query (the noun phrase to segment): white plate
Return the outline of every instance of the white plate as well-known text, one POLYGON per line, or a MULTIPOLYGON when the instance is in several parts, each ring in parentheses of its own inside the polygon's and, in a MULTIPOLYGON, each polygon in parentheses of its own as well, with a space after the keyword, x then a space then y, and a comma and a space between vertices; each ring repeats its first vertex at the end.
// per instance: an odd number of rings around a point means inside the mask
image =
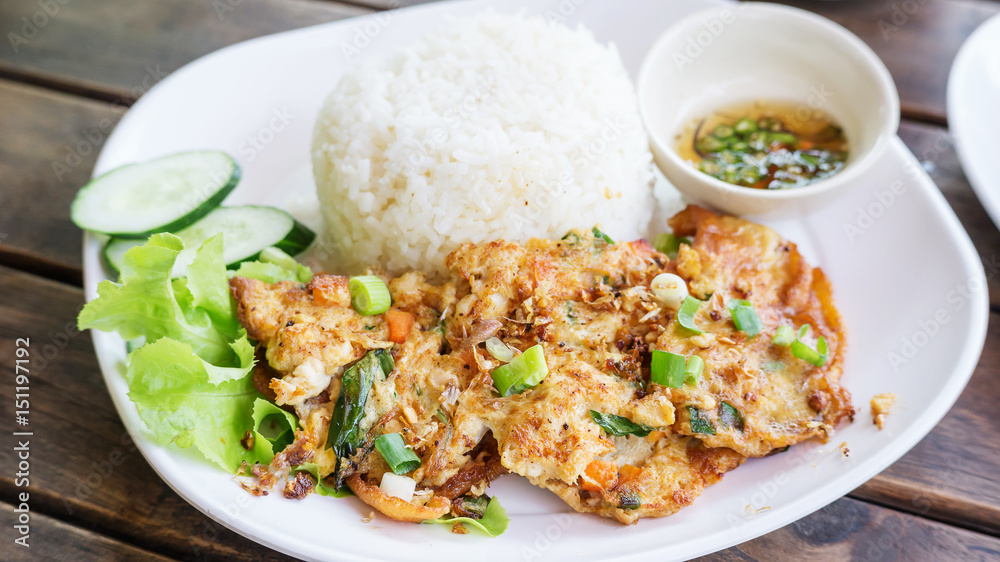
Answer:
MULTIPOLYGON (((500 479, 490 491, 501 498, 512 520, 508 532, 498 539, 448 533, 448 528, 396 523, 380 516, 367 525, 360 520, 372 510, 353 499, 340 500, 313 495, 302 501, 248 495, 227 475, 189 451, 154 445, 128 396, 121 369, 125 357, 123 341, 116 335, 94 332, 95 348, 111 395, 127 428, 152 466, 178 494, 217 521, 262 544, 302 558, 363 560, 385 558, 400 560, 459 559, 474 553, 477 560, 546 559, 681 559, 738 544, 792 522, 848 493, 900 457, 933 428, 960 394, 976 364, 985 336, 988 309, 984 273, 971 243, 944 199, 898 138, 881 161, 837 206, 805 219, 770 224, 799 244, 811 262, 821 264, 831 277, 851 338, 844 382, 853 394, 859 417, 827 444, 806 443, 774 457, 749 461, 676 515, 627 527, 595 516, 575 514, 553 495, 512 476, 500 479), (884 432, 872 424, 867 404, 873 394, 892 391, 900 397, 884 432), (845 459, 836 447, 846 440, 851 456, 845 459)), ((288 193, 308 193, 311 185, 308 154, 312 123, 321 102, 347 67, 342 45, 373 35, 360 57, 387 53, 440 24, 444 14, 469 14, 490 6, 552 15, 582 2, 519 0, 478 3, 440 3, 278 34, 223 49, 182 68, 144 95, 121 121, 102 152, 94 173, 180 150, 207 148, 228 150, 242 162, 245 178, 228 202, 286 204, 288 193), (262 150, 253 149, 247 138, 257 138, 262 150)), ((645 51, 661 30, 684 14, 711 5, 706 1, 588 1, 566 15, 569 22, 583 21, 603 41, 615 40, 633 76, 645 51)), ((97 283, 104 279, 97 238, 88 235, 83 246, 87 298, 95 297, 97 283)))
POLYGON ((947 95, 947 107, 950 130, 955 140, 957 154, 970 183, 996 225, 1000 228, 1000 177, 997 154, 1000 149, 1000 69, 1000 15, 996 15, 980 26, 963 44, 953 64, 949 77, 947 95))

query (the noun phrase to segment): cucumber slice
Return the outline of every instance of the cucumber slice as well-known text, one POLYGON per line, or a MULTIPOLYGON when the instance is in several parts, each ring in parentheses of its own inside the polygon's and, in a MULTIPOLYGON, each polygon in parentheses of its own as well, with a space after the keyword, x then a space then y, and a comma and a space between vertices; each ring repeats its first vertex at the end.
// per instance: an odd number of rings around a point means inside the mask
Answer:
POLYGON ((113 271, 117 274, 120 274, 120 270, 119 263, 126 252, 130 249, 145 244, 146 240, 111 238, 105 244, 102 253, 105 264, 113 271))
MULTIPOLYGON (((271 207, 255 206, 235 206, 231 207, 219 207, 194 224, 174 234, 184 241, 185 248, 178 257, 171 276, 175 278, 186 276, 186 268, 194 259, 197 251, 205 241, 219 233, 223 233, 223 256, 228 268, 234 268, 243 262, 257 259, 262 251, 273 246, 291 255, 299 254, 313 242, 315 235, 309 228, 297 222, 285 211, 271 207)), ((104 257, 111 269, 118 273, 121 258, 128 249, 146 243, 140 240, 113 238, 104 246, 104 257)))
POLYGON ((218 151, 199 151, 174 154, 143 163, 122 166, 94 179, 79 190, 71 208, 71 218, 76 225, 83 229, 107 234, 119 238, 145 239, 153 233, 179 230, 199 220, 217 207, 239 182, 242 170, 229 155, 218 151))

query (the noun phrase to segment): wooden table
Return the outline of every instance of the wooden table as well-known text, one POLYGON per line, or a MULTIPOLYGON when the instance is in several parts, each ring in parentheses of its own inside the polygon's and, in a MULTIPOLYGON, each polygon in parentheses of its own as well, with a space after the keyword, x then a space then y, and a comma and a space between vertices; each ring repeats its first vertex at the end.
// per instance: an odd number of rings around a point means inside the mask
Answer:
MULTIPOLYGON (((213 0, 4 0, 0 5, 0 236, 0 351, 6 373, 0 391, 5 408, 0 427, 6 436, 18 430, 11 406, 15 398, 12 370, 17 338, 29 337, 36 356, 31 387, 31 549, 11 545, 20 489, 15 482, 16 453, 12 444, 1 447, 0 503, 4 532, 3 557, 76 560, 98 558, 146 559, 175 558, 282 559, 286 557, 226 530, 177 497, 156 475, 132 445, 104 386, 89 337, 76 333, 74 320, 81 305, 81 232, 69 221, 69 205, 78 187, 85 183, 104 139, 132 102, 165 76, 195 58, 243 39, 385 9, 394 0, 213 0)), ((707 558, 721 560, 826 558, 903 559, 1000 559, 1000 278, 994 269, 1000 255, 1000 235, 973 193, 957 161, 947 126, 945 91, 949 66, 960 44, 976 26, 1000 10, 1000 2, 985 0, 859 0, 838 2, 806 1, 792 3, 825 15, 853 30, 881 56, 894 76, 902 101, 901 137, 923 163, 966 228, 988 267, 991 309, 988 343, 970 384, 948 416, 904 458, 844 498, 790 526, 707 558)))

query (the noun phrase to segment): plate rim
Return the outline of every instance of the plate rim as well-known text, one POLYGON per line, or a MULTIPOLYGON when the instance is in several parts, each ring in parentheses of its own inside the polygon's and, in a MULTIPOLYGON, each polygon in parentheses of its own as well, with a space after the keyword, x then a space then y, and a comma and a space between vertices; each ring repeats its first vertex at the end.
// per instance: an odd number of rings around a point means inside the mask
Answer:
POLYGON ((960 101, 966 98, 960 92, 969 89, 970 74, 976 71, 977 56, 984 50, 981 44, 985 42, 989 31, 1000 32, 1000 13, 994 15, 979 25, 961 45, 950 70, 946 88, 946 107, 948 118, 948 130, 952 137, 961 167, 978 199, 997 228, 1000 229, 1000 181, 988 181, 990 175, 979 161, 972 157, 963 133, 965 117, 971 110, 960 101))
MULTIPOLYGON (((921 417, 920 429, 892 439, 889 449, 899 453, 881 455, 868 462, 868 470, 851 469, 852 476, 835 488, 827 489, 818 499, 812 493, 781 507, 782 517, 747 520, 740 533, 720 531, 701 538, 712 545, 699 549, 692 548, 682 553, 683 557, 692 557, 718 551, 755 538, 802 518, 842 497, 895 462, 926 437, 949 411, 965 388, 976 367, 985 342, 989 316, 988 291, 976 292, 967 325, 972 336, 967 341, 951 374, 958 376, 949 393, 935 401, 935 415, 921 417)), ((130 426, 133 419, 124 413, 135 411, 135 404, 114 390, 112 378, 121 378, 117 365, 101 340, 118 335, 92 331, 92 338, 103 379, 120 417, 147 463, 172 490, 209 518, 242 536, 273 549, 293 556, 321 559, 318 547, 296 543, 281 533, 269 534, 267 527, 248 519, 228 519, 198 501, 195 487, 175 485, 152 458, 159 453, 173 456, 176 452, 147 440, 148 430, 140 426, 136 432, 130 426)), ((928 199, 962 256, 962 263, 985 284, 985 271, 973 244, 954 212, 929 176, 920 167, 914 181, 928 199)), ((131 109, 140 108, 156 97, 148 95, 182 73, 235 49, 326 27, 349 26, 358 18, 345 19, 259 37, 225 47, 187 63, 155 86, 128 111, 112 132, 95 165, 95 170, 101 170, 102 163, 110 152, 107 147, 116 148, 115 135, 127 127, 136 113, 131 109)), ((94 260, 91 248, 100 247, 96 235, 85 233, 83 242, 84 286, 86 301, 96 297, 96 284, 106 276, 99 266, 95 274, 90 274, 94 260)), ((459 3, 489 6, 501 3, 487 0, 452 0, 399 9, 397 13, 421 10, 446 10, 448 6, 459 3)), ((671 544, 624 554, 620 558, 649 557, 676 554, 671 544)), ((917 161, 909 150, 896 136, 887 149, 899 152, 901 158, 917 161)), ((335 552, 340 559, 369 560, 374 558, 347 552, 335 552)))

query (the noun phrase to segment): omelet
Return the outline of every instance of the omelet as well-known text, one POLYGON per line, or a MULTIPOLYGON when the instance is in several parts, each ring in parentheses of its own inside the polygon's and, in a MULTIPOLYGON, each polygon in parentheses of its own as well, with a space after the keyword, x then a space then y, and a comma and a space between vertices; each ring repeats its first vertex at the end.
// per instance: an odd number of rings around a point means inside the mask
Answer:
POLYGON ((230 282, 241 322, 258 345, 257 388, 276 404, 296 413, 302 423, 293 442, 266 467, 254 467, 245 485, 262 489, 285 483, 285 496, 301 497, 322 483, 303 478, 296 468, 311 462, 325 486, 348 485, 360 499, 397 520, 416 521, 463 513, 463 500, 482 496, 492 480, 510 472, 556 494, 576 510, 628 522, 675 513, 748 457, 762 456, 812 437, 826 438, 836 426, 854 416, 849 394, 839 383, 846 346, 843 327, 823 271, 807 265, 794 246, 766 227, 691 206, 669 221, 676 236, 689 236, 673 260, 643 240, 614 243, 598 230, 569 232, 562 240, 534 239, 523 245, 500 241, 464 245, 447 257, 448 279, 436 285, 416 271, 386 281, 393 304, 383 315, 363 316, 352 308, 347 277, 317 274, 309 284, 236 278, 230 282), (410 502, 383 493, 378 485, 389 467, 372 445, 377 436, 397 432, 422 461, 409 475, 417 484, 410 502), (515 357, 537 346, 544 357, 545 376, 536 384, 501 395, 492 375, 509 359, 486 348, 485 341, 500 342, 515 357), (652 281, 665 272, 682 278, 690 295, 704 301, 694 318, 699 334, 680 326, 677 310, 658 299, 652 281), (702 358, 705 366, 697 379, 671 387, 651 381, 651 355, 663 351, 702 358), (799 330, 805 325, 827 345, 820 367, 771 340, 781 325, 799 330), (738 328, 727 305, 735 299, 750 302, 763 328, 753 336, 738 328), (351 399, 360 400, 357 412, 345 414, 351 399))

